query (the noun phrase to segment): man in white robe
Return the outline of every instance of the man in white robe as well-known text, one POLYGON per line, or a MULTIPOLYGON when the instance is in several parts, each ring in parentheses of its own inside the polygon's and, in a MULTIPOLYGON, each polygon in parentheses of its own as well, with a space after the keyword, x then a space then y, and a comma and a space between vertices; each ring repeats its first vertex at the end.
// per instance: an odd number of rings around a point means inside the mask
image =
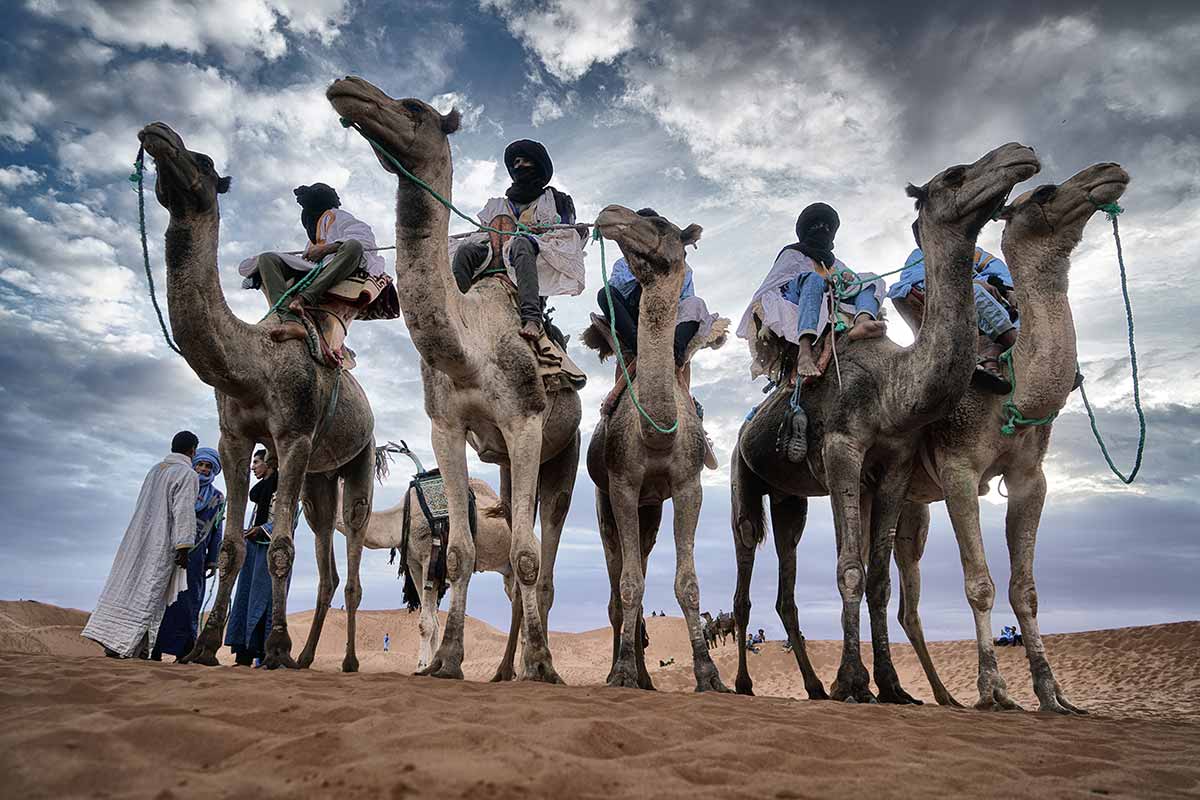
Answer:
POLYGON ((175 598, 177 567, 185 569, 196 532, 195 504, 199 487, 199 477, 191 465, 198 443, 197 437, 189 431, 181 431, 172 439, 172 452, 150 470, 143 483, 132 518, 119 547, 105 585, 82 635, 102 645, 109 656, 126 658, 149 653, 154 647, 165 609, 175 598))

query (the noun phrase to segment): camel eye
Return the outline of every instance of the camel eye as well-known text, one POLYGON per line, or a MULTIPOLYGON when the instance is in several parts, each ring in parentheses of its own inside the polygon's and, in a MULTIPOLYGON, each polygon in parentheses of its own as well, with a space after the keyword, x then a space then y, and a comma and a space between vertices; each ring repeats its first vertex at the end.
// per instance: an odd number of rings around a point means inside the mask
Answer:
POLYGON ((944 180, 946 184, 952 187, 960 186, 965 181, 966 167, 956 166, 947 171, 944 180))
POLYGON ((1037 189, 1032 196, 1033 201, 1039 204, 1043 204, 1050 201, 1057 194, 1057 186, 1053 185, 1045 185, 1037 189))
POLYGON ((408 101, 404 101, 403 106, 406 111, 414 115, 423 113, 424 109, 418 102, 410 100, 408 101))

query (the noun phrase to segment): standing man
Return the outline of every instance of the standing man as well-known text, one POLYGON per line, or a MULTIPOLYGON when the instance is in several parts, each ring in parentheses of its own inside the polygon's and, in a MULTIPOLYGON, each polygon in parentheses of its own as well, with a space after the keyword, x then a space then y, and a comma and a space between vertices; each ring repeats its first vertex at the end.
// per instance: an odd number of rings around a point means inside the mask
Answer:
POLYGON ((165 609, 176 598, 168 596, 175 568, 187 568, 189 552, 196 535, 196 501, 200 480, 191 465, 199 440, 191 431, 181 431, 173 437, 170 453, 151 469, 144 480, 133 515, 119 547, 104 587, 82 635, 102 645, 107 656, 125 658, 140 655, 145 656, 154 649, 165 609))
POLYGON ((168 607, 164 615, 157 643, 150 658, 159 662, 163 653, 174 655, 177 659, 190 652, 195 643, 199 627, 199 618, 203 605, 206 579, 211 578, 216 572, 222 538, 225 509, 225 496, 212 484, 221 471, 220 455, 212 448, 204 447, 197 450, 193 460, 193 467, 199 477, 199 489, 195 505, 196 519, 195 541, 191 548, 187 566, 187 588, 168 607))
POLYGON ((386 632, 383 641, 383 652, 389 652, 390 644, 390 634, 386 632))
POLYGON ((258 481, 249 491, 249 499, 254 505, 249 529, 244 535, 246 547, 245 557, 238 579, 235 595, 227 624, 225 642, 234 653, 236 666, 249 666, 265 656, 265 639, 268 631, 272 600, 272 588, 267 556, 271 535, 270 521, 272 504, 277 487, 278 477, 265 449, 259 449, 253 456, 252 471, 258 481))

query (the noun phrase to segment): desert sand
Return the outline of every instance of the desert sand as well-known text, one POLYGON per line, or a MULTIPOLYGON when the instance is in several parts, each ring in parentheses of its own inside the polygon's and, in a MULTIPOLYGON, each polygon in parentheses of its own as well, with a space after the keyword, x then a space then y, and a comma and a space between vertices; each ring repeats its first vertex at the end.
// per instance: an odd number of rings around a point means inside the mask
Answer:
MULTIPOLYGON (((694 695, 686 630, 680 618, 650 618, 648 662, 659 693, 604 688, 611 650, 610 630, 551 634, 556 666, 570 687, 487 683, 503 649, 505 633, 469 618, 465 683, 414 677, 417 617, 404 611, 359 612, 360 675, 338 674, 345 633, 345 613, 331 610, 314 670, 300 672, 198 667, 105 659, 78 635, 87 613, 28 601, 0 603, 0 795, 6 797, 112 796, 139 797, 383 796, 388 797, 688 797, 975 796, 979 797, 1186 796, 1200 794, 1200 621, 1051 636, 1045 639, 1059 678, 1074 702, 1094 712, 1088 718, 1062 718, 1026 712, 990 713, 932 707, 857 706, 805 700, 794 658, 773 641, 749 658, 759 697, 694 695), (384 631, 391 635, 391 653, 380 652, 384 631)), ((938 642, 931 648, 948 687, 963 702, 973 701, 975 662, 973 642, 938 642)), ((1001 666, 1019 702, 1036 709, 1022 650, 1001 648, 1001 666)), ((911 648, 894 645, 897 668, 910 693, 932 700, 911 648)), ((836 670, 839 642, 809 642, 814 665, 828 684, 836 670)), ((736 675, 736 649, 732 642, 713 653, 728 685, 736 675)), ((293 639, 301 643, 312 614, 291 617, 293 639)))

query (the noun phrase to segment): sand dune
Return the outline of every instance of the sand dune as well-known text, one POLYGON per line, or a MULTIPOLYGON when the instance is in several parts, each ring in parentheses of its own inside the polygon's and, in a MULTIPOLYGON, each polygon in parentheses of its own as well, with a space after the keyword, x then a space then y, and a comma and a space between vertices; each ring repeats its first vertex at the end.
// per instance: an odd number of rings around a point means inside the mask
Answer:
MULTIPOLYGON (((334 791, 341 795, 527 797, 821 797, 866 792, 881 796, 1183 796, 1200 791, 1200 623, 1192 622, 1047 637, 1047 647, 1068 695, 1097 715, 1066 719, 1035 714, 797 702, 803 691, 793 657, 771 642, 749 658, 759 697, 695 695, 684 622, 677 618, 650 619, 648 660, 660 693, 603 688, 612 649, 609 630, 551 634, 556 665, 571 687, 479 683, 494 673, 507 633, 468 619, 466 683, 414 678, 417 616, 402 611, 360 613, 359 652, 363 675, 336 674, 344 645, 345 613, 331 610, 314 671, 298 672, 192 667, 106 659, 77 636, 86 614, 31 602, 2 602, 0 611, 0 796, 29 797, 76 795, 148 797, 310 795, 334 791), (383 632, 391 635, 392 653, 380 652, 383 632), (674 657, 676 664, 660 669, 657 661, 674 657)), ((934 643, 933 654, 951 691, 966 703, 973 699, 975 656, 971 642, 934 643)), ((1018 699, 1034 707, 1023 652, 1002 648, 1001 666, 1018 699)), ((912 649, 895 646, 897 666, 909 692, 930 699, 912 649)), ((810 655, 827 683, 835 672, 840 642, 810 642, 810 655)), ((714 652, 723 677, 732 686, 737 649, 731 644, 714 652)), ((297 651, 312 618, 309 612, 290 618, 297 651)))

